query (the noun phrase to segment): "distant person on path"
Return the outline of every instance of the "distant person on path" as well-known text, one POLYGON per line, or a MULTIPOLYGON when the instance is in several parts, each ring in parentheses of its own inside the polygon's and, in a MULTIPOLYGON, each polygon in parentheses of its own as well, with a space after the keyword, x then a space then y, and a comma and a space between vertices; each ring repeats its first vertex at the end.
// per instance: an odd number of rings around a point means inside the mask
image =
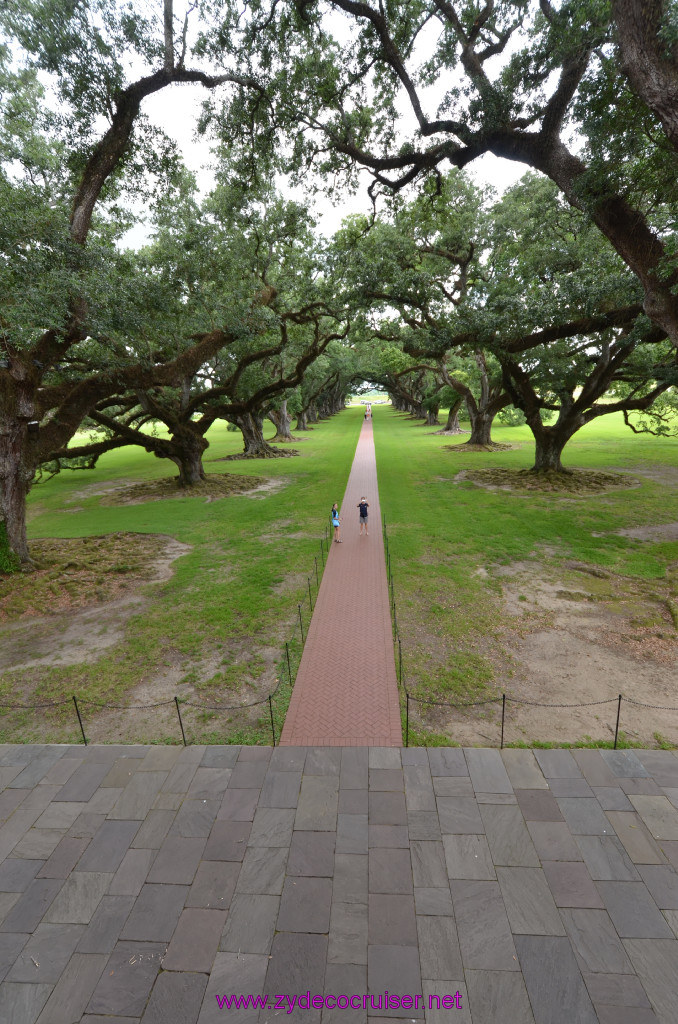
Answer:
POLYGON ((334 541, 336 542, 341 543, 340 534, 340 521, 338 507, 338 503, 335 502, 332 507, 331 514, 331 519, 334 530, 334 541))
POLYGON ((364 496, 363 496, 357 506, 359 510, 360 536, 364 532, 367 537, 368 534, 368 512, 369 504, 364 496))

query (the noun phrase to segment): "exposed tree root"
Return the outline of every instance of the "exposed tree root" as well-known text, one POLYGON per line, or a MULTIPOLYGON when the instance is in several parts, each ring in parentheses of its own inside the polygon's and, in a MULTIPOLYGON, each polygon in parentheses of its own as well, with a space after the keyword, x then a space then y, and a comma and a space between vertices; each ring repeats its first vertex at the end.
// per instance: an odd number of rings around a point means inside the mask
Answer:
POLYGON ((512 450, 517 446, 492 442, 482 444, 472 443, 468 441, 458 445, 447 445, 443 448, 455 453, 480 452, 492 452, 512 450))
POLYGON ((264 449, 258 449, 252 452, 244 452, 230 455, 214 461, 236 461, 248 459, 270 459, 290 457, 299 455, 298 450, 276 450, 268 447, 264 449))
POLYGON ((466 480, 491 489, 497 488, 506 490, 577 494, 595 494, 610 490, 638 486, 638 481, 627 474, 622 474, 580 470, 570 470, 562 472, 550 471, 537 473, 531 470, 489 469, 466 470, 456 476, 456 481, 466 480))
POLYGON ((264 482, 263 478, 248 476, 241 476, 230 473, 220 473, 218 474, 208 474, 205 479, 189 486, 180 486, 179 478, 163 479, 144 482, 117 489, 104 496, 101 501, 101 505, 120 505, 139 504, 150 501, 204 496, 212 500, 251 490, 264 482))

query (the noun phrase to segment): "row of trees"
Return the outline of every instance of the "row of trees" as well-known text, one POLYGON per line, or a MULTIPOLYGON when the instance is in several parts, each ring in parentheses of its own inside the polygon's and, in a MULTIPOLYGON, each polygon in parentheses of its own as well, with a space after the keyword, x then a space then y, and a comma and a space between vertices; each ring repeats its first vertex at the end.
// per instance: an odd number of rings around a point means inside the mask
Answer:
POLYGON ((642 296, 637 280, 584 214, 562 202, 552 182, 529 174, 498 201, 488 203, 461 173, 453 173, 409 204, 396 204, 390 217, 376 218, 370 227, 358 218, 344 230, 341 242, 351 254, 349 272, 366 310, 363 331, 380 339, 381 380, 397 406, 436 423, 441 404, 451 408, 447 429, 454 429, 459 403, 464 401, 471 424, 470 444, 490 446, 492 420, 510 405, 521 410, 534 435, 536 446, 535 470, 562 470, 561 456, 567 441, 585 424, 608 413, 645 414, 644 428, 659 431, 668 429, 677 374, 675 349, 662 329, 653 325, 642 311, 642 296))
POLYGON ((171 0, 137 10, 118 0, 7 0, 0 9, 0 527, 18 557, 26 561, 25 497, 39 466, 85 465, 110 448, 132 442, 176 463, 185 485, 201 479, 207 429, 221 417, 243 430, 247 454, 271 454, 260 427, 271 414, 279 437, 288 437, 290 410, 303 430, 319 405, 336 410, 353 379, 379 380, 399 403, 436 418, 436 408, 468 406, 474 443, 489 442, 492 417, 512 403, 522 409, 537 441, 536 469, 559 468, 564 444, 583 423, 612 410, 643 411, 671 392, 678 339, 675 98, 676 54, 672 9, 655 0, 615 0, 611 8, 589 4, 461 1, 253 0, 244 12, 231 0, 210 0, 177 12, 171 0), (216 187, 202 200, 173 143, 144 117, 144 101, 183 85, 206 96, 201 125, 216 143, 216 187), (368 171, 376 214, 350 221, 330 243, 318 244, 304 207, 277 197, 270 184, 277 173, 328 191, 352 183, 360 166, 368 171), (486 152, 523 163, 541 173, 494 204, 455 172, 486 152), (124 236, 143 203, 153 240, 136 254, 124 248, 124 236), (99 432, 91 444, 72 443, 83 423, 99 432))

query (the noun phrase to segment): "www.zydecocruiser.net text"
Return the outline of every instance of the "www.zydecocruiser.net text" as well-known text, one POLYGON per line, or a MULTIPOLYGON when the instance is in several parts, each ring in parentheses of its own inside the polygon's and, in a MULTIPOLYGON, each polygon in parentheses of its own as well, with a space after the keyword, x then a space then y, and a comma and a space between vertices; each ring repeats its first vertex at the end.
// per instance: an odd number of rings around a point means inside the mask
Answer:
POLYGON ((290 1015, 295 1009, 354 1009, 373 1010, 404 1009, 411 1010, 462 1009, 462 998, 460 992, 440 996, 431 994, 427 998, 420 994, 412 995, 397 995, 386 990, 378 994, 324 995, 307 993, 300 995, 277 994, 269 995, 215 994, 219 1008, 224 1010, 237 1009, 256 1009, 283 1010, 290 1015))

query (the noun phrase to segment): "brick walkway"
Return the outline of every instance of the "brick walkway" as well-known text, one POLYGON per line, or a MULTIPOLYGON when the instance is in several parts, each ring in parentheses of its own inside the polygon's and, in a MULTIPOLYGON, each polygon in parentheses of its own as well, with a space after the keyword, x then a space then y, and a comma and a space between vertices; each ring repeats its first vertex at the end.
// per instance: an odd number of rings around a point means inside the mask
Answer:
POLYGON ((4 1024, 362 1024, 395 1024, 395 1019, 434 1024, 675 1024, 678 1014, 678 756, 669 751, 431 749, 0 745, 0 1021, 4 1024), (274 1009, 275 996, 357 996, 354 1008, 274 1009), (220 1009, 216 998, 233 995, 269 996, 268 1009, 220 1009), (419 998, 418 1005, 384 1009, 383 992, 419 998))
POLYGON ((280 742, 289 746, 401 746, 402 740, 396 675, 371 419, 363 423, 346 491, 340 507, 342 544, 331 543, 329 554, 280 742), (369 502, 369 536, 360 536, 357 504, 364 494, 369 502))

